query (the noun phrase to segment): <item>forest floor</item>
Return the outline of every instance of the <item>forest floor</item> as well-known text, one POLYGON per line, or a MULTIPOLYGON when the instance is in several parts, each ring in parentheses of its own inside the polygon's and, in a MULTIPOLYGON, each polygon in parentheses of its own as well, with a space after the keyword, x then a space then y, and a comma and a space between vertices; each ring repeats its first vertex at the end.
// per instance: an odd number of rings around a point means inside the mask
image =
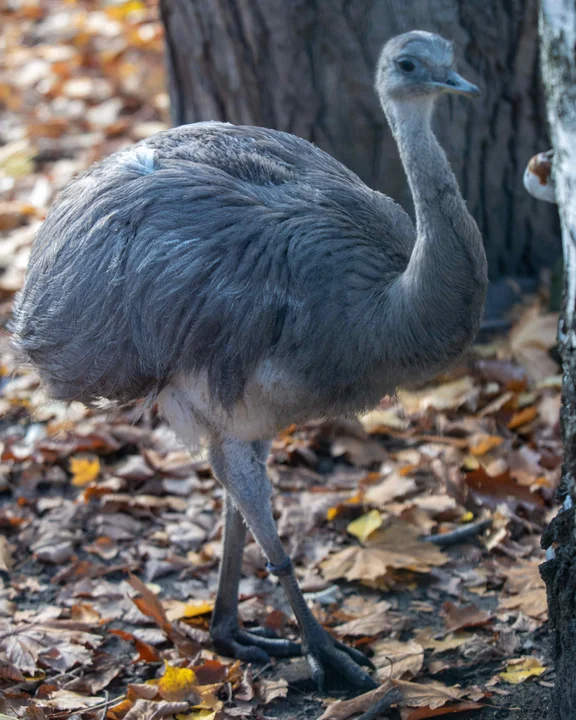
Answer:
MULTIPOLYGON (((381 689, 358 698, 336 677, 323 698, 312 688, 301 659, 250 667, 213 653, 208 634, 221 550, 221 494, 203 454, 191 459, 152 410, 133 409, 114 414, 90 411, 76 402, 66 405, 45 399, 33 372, 11 371, 6 332, 1 352, 0 443, 0 717, 102 720, 266 718, 344 720, 365 714, 392 685, 400 688, 403 699, 387 716, 415 720, 446 715, 456 718, 546 718, 554 677, 548 653, 545 589, 537 567, 544 560, 538 540, 553 512, 562 456, 559 434, 560 378, 553 351, 557 316, 541 312, 542 298, 532 297, 514 312, 512 332, 478 345, 450 375, 421 390, 401 393, 364 417, 288 428, 274 442, 269 467, 280 534, 294 559, 298 576, 316 617, 334 634, 372 657, 381 689)), ((167 126, 168 99, 164 87, 162 36, 154 8, 138 0, 101 6, 82 0, 23 0, 0 12, 6 67, 0 74, 3 123, 0 129, 0 314, 7 321, 15 292, 21 287, 32 239, 57 191, 92 161, 167 126)), ((244 554, 240 612, 243 624, 263 623, 284 636, 298 637, 293 618, 256 545, 249 540, 244 554)))

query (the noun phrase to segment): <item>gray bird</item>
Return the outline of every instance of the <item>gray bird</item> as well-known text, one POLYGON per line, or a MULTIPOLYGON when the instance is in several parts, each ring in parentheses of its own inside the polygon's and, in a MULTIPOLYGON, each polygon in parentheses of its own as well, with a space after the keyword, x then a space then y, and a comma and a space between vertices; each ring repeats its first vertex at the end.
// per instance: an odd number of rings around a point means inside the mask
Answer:
POLYGON ((357 413, 373 406, 400 386, 429 379, 452 363, 472 341, 480 324, 487 281, 486 262, 481 236, 465 205, 445 155, 430 128, 435 101, 443 92, 475 96, 479 90, 455 71, 452 44, 437 35, 417 30, 391 39, 381 51, 375 85, 396 141, 414 198, 416 229, 403 209, 386 196, 367 187, 355 174, 312 144, 285 132, 208 121, 172 129, 112 155, 73 181, 56 200, 34 243, 24 288, 17 299, 13 327, 16 349, 36 368, 53 397, 90 403, 105 398, 120 404, 144 397, 153 400, 183 442, 192 450, 205 438, 213 470, 226 492, 223 560, 211 631, 217 650, 244 660, 266 660, 271 656, 304 652, 313 679, 322 689, 326 669, 336 671, 354 685, 366 689, 376 684, 360 665, 372 665, 364 654, 335 640, 314 618, 295 579, 292 564, 279 539, 271 510, 271 488, 265 466, 272 436, 291 423, 357 413), (237 617, 237 594, 247 525, 287 594, 302 632, 302 645, 241 630, 237 617))

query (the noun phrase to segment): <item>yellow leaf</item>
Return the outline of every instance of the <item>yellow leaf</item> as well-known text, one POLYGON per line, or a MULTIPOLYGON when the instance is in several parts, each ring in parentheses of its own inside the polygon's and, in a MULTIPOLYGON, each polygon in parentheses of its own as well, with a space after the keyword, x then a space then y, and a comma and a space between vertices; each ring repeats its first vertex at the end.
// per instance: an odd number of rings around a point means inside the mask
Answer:
POLYGON ((100 472, 100 462, 97 456, 85 456, 83 457, 72 457, 70 460, 70 470, 73 474, 72 483, 75 486, 84 486, 94 481, 98 476, 100 472))
POLYGON ((527 657, 519 661, 515 661, 507 665, 506 672, 500 673, 499 676, 508 683, 515 684, 519 684, 531 677, 537 677, 543 674, 546 670, 535 657, 527 657))
POLYGON ((377 510, 373 510, 368 513, 353 521, 348 525, 347 529, 348 533, 358 538, 363 544, 373 532, 382 526, 383 520, 381 513, 377 510))
POLYGON ((501 445, 503 441, 503 437, 480 433, 480 434, 475 435, 471 438, 470 447, 470 451, 473 456, 483 456, 491 450, 501 445))
POLYGON ((472 455, 467 455, 463 458, 462 465, 463 469, 468 470, 476 470, 480 468, 480 463, 477 458, 472 455))
POLYGON ((174 600, 175 601, 167 601, 163 602, 167 617, 169 621, 185 618, 192 618, 211 613, 214 607, 214 601, 210 600, 196 600, 186 603, 174 600))
POLYGON ((163 699, 170 702, 181 702, 189 700, 192 694, 197 697, 196 687, 197 677, 193 670, 186 668, 178 668, 165 663, 165 671, 158 684, 158 690, 163 699))
POLYGON ((179 714, 176 716, 177 720, 215 720, 217 712, 212 710, 206 709, 195 709, 191 713, 183 714, 179 714))
POLYGON ((508 428, 512 430, 519 428, 524 425, 530 422, 536 418, 538 414, 537 408, 532 406, 533 407, 527 407, 519 412, 515 413, 511 419, 508 424, 508 428))
POLYGON ((34 171, 34 164, 33 159, 36 154, 36 150, 30 146, 26 140, 18 140, 3 146, 0 150, 0 175, 5 175, 17 178, 29 175, 34 171))

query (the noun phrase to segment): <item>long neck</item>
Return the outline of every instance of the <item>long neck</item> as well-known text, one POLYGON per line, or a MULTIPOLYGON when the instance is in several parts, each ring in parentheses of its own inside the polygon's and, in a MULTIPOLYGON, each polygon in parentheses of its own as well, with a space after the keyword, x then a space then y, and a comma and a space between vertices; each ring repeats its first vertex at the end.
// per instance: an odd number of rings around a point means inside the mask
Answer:
MULTIPOLYGON (((432 101, 427 99, 403 100, 402 106, 386 103, 384 108, 397 143, 413 197, 416 216, 417 238, 407 269, 397 280, 389 296, 395 304, 397 330, 402 340, 400 347, 410 342, 423 345, 424 362, 431 366, 436 360, 439 367, 459 354, 474 339, 481 318, 487 282, 485 254, 480 233, 466 206, 444 152, 431 129, 432 101)), ((414 358, 415 347, 409 347, 410 353, 414 358)))

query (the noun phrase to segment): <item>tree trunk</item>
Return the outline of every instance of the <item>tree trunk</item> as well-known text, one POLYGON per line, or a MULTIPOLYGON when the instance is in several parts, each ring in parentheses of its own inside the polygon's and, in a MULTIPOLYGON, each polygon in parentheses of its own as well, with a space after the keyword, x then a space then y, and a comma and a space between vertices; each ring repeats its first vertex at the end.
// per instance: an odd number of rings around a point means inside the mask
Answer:
POLYGON ((553 700, 554 717, 558 720, 576 718, 576 440, 576 329, 574 323, 576 308, 576 6, 573 0, 542 0, 540 27, 542 46, 542 66, 547 98, 548 115, 554 151, 554 165, 557 201, 561 219, 565 274, 563 310, 559 330, 559 341, 563 365, 563 392, 561 417, 564 449, 562 480, 558 493, 562 508, 543 536, 543 547, 547 549, 547 562, 540 567, 546 584, 557 674, 553 700))
POLYGON ((560 251, 555 211, 528 196, 523 190, 522 172, 530 156, 549 147, 545 124, 545 111, 539 90, 537 12, 537 0, 485 0, 476 3, 465 0, 187 0, 159 0, 165 28, 173 122, 179 124, 211 119, 278 128, 311 140, 359 174, 368 185, 389 195, 409 210, 411 200, 397 151, 373 90, 374 71, 380 47, 390 36, 416 28, 435 31, 455 41, 463 75, 484 89, 482 97, 472 102, 455 97, 443 98, 438 107, 436 130, 450 159, 465 197, 484 235, 492 278, 504 274, 530 275, 554 261, 560 251))

